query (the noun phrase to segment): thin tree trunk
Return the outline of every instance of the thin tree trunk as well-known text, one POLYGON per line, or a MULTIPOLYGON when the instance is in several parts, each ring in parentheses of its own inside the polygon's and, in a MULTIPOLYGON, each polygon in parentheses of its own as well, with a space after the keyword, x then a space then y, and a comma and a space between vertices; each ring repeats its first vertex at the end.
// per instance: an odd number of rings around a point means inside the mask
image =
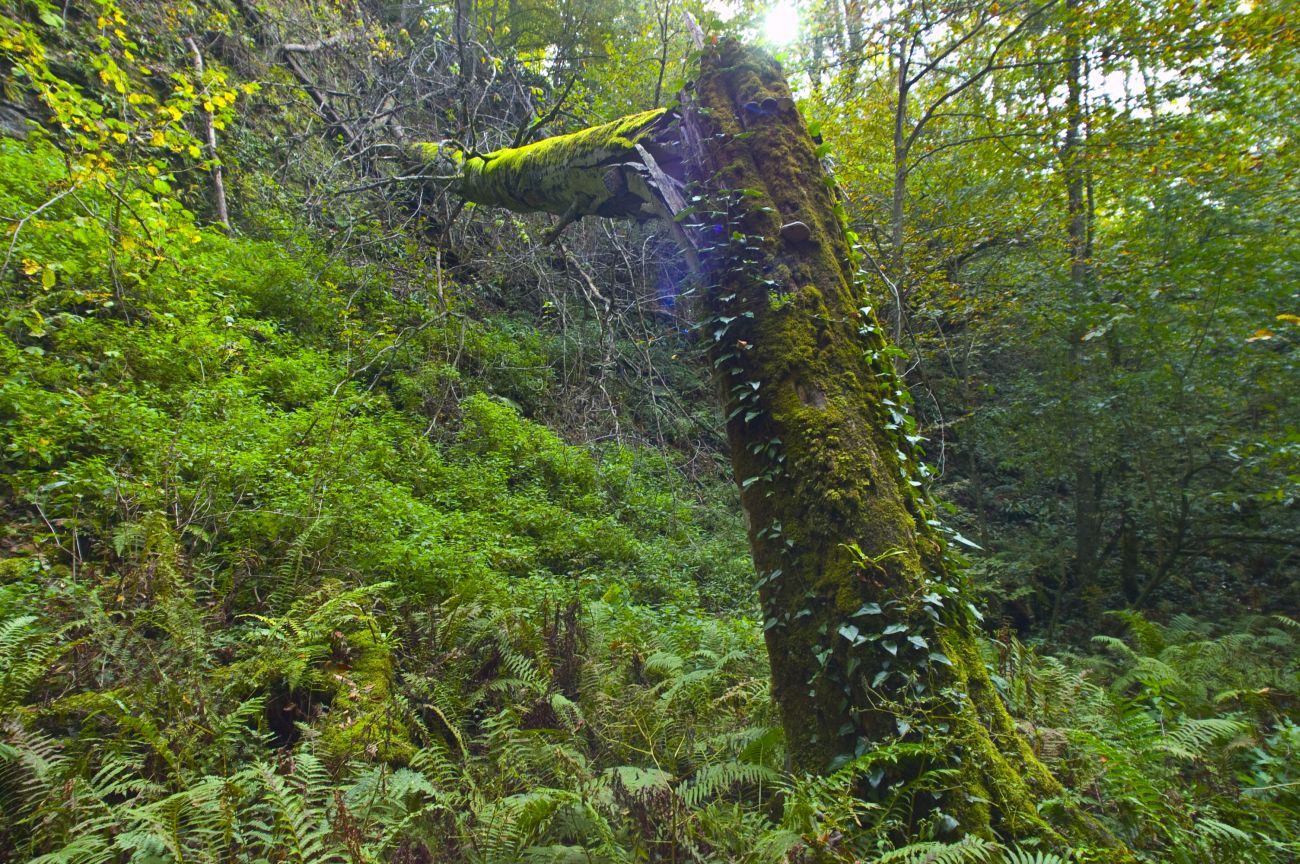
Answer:
MULTIPOLYGON (((228 213, 222 166, 217 154, 214 111, 208 107, 204 111, 206 150, 206 154, 211 166, 210 171, 213 187, 214 204, 218 220, 227 231, 231 230, 228 213)), ((200 89, 207 91, 203 81, 204 75, 204 61, 197 43, 192 36, 186 36, 184 40, 191 53, 194 67, 200 89)))
POLYGON ((1140 589, 1140 567, 1138 535, 1132 517, 1126 512, 1122 516, 1120 545, 1121 551, 1121 588, 1125 598, 1131 604, 1137 599, 1140 589))
POLYGON ((843 59, 847 85, 850 93, 855 86, 860 68, 864 62, 865 34, 863 0, 844 0, 843 6, 844 24, 849 57, 843 59))
MULTIPOLYGON (((1060 157, 1067 196, 1067 233, 1070 259, 1069 277, 1075 303, 1087 302, 1092 286, 1092 207, 1086 158, 1085 56, 1086 48, 1081 33, 1082 0, 1065 0, 1066 96, 1066 129, 1060 157)), ((1084 367, 1080 356, 1085 349, 1083 328, 1075 328, 1068 335, 1070 343, 1072 401, 1075 412, 1080 415, 1073 424, 1074 446, 1075 588, 1082 588, 1092 583, 1097 575, 1102 513, 1101 498, 1102 478, 1090 453, 1088 424, 1082 421, 1083 405, 1087 397, 1083 387, 1084 367)))
POLYGON ((666 73, 670 43, 669 15, 672 9, 671 0, 665 0, 664 6, 658 11, 657 16, 660 44, 660 52, 658 60, 658 71, 653 99, 653 107, 659 108, 662 97, 662 91, 666 73))
POLYGON ((910 96, 908 32, 905 27, 898 38, 898 50, 892 145, 893 178, 890 207, 890 254, 888 270, 894 287, 895 315, 893 341, 901 342, 905 326, 906 304, 906 262, 904 245, 906 213, 905 209, 908 172, 909 145, 907 128, 910 96))

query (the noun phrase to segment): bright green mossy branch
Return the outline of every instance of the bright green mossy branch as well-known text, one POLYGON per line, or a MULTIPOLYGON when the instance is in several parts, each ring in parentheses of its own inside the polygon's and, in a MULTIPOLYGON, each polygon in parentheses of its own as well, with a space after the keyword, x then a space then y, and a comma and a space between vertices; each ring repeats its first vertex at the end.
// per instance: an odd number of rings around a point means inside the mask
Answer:
POLYGON ((555 136, 525 146, 465 157, 436 144, 415 144, 417 157, 434 164, 449 157, 456 163, 454 190, 464 199, 479 204, 529 212, 547 212, 565 217, 566 222, 585 215, 645 219, 658 215, 642 181, 644 166, 637 146, 662 153, 654 140, 671 119, 666 109, 656 109, 569 134, 555 136))

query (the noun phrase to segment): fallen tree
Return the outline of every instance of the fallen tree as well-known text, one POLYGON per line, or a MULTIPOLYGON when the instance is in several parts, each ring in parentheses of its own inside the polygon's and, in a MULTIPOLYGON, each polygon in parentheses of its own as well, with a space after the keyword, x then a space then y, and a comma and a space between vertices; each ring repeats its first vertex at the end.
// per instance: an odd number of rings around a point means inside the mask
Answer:
MULTIPOLYGON (((586 215, 664 220, 689 254, 708 293, 706 325, 759 584, 774 695, 782 713, 791 768, 798 772, 853 771, 864 798, 909 802, 916 820, 928 820, 935 828, 1106 847, 1112 860, 1128 860, 1128 854, 1075 805, 1019 733, 993 685, 980 652, 977 617, 966 584, 950 565, 942 536, 919 487, 918 459, 887 342, 856 277, 855 256, 841 212, 779 65, 763 52, 726 41, 705 51, 698 80, 673 111, 651 111, 569 135, 484 155, 455 156, 454 188, 464 199, 488 205, 558 214, 560 225, 586 215)), ((425 159, 446 158, 445 150, 426 145, 425 159)))

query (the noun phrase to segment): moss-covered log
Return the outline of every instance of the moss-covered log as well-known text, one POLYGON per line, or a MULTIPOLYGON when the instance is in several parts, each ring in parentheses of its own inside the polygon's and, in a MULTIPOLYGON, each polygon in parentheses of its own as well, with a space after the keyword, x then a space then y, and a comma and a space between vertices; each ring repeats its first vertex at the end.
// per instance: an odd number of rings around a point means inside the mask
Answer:
POLYGON ((712 351, 759 584, 774 693, 781 707, 792 768, 820 774, 852 762, 861 769, 861 794, 883 799, 926 788, 911 798, 915 817, 949 829, 1111 846, 1111 840, 1078 810, 1063 804, 1040 813, 1038 802, 1065 796, 1016 727, 993 686, 979 649, 977 617, 963 581, 948 565, 943 541, 917 488, 917 462, 888 345, 858 281, 851 242, 835 197, 778 63, 762 52, 727 41, 705 52, 697 85, 683 96, 680 123, 653 112, 468 163, 459 189, 473 200, 520 209, 633 216, 651 209, 623 204, 601 172, 629 163, 639 141, 676 126, 680 160, 711 206, 697 207, 689 222, 708 291, 712 351))
POLYGON ((547 212, 563 217, 559 227, 587 215, 643 220, 665 215, 663 199, 673 197, 673 190, 656 188, 655 174, 666 178, 664 167, 680 175, 680 159, 677 149, 664 142, 674 118, 663 109, 656 109, 569 134, 551 137, 530 145, 470 155, 435 144, 416 144, 415 156, 430 164, 448 163, 455 169, 454 189, 464 200, 525 212, 547 212))

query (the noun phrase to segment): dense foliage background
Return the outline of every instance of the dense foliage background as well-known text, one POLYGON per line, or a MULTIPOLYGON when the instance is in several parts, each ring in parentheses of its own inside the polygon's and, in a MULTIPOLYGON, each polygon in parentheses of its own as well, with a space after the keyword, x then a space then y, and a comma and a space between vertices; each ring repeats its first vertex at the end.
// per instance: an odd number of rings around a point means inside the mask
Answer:
MULTIPOLYGON (((711 33, 759 34, 766 9, 600 0, 409 2, 6 0, 0 3, 0 428, 0 861, 1063 861, 1065 855, 1006 837, 959 837, 928 801, 954 781, 939 767, 868 802, 852 793, 887 763, 942 752, 945 742, 908 731, 824 779, 790 776, 770 695, 751 567, 688 277, 669 240, 648 228, 585 221, 544 245, 546 221, 462 205, 401 156, 400 141, 450 139, 485 151, 671 102, 693 63, 685 10, 711 33)), ((986 596, 987 660, 1025 735, 1080 802, 1146 861, 1294 861, 1300 849, 1299 442, 1295 392, 1300 280, 1300 39, 1284 2, 901 3, 806 3, 785 60, 841 188, 875 306, 894 337, 933 481, 986 596)))

